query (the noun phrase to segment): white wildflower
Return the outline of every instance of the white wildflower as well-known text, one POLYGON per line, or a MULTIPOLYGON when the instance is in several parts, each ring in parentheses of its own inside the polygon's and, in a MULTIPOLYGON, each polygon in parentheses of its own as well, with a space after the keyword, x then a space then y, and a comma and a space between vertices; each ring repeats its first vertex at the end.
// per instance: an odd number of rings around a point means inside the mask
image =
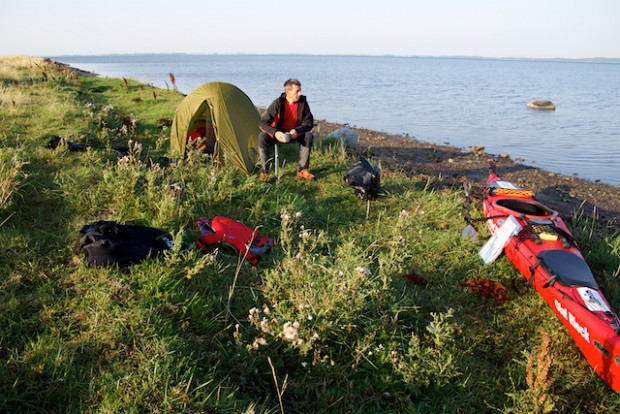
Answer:
POLYGON ((258 308, 254 307, 253 308, 249 310, 249 312, 248 321, 253 324, 257 323, 259 317, 260 311, 258 308))
POLYGON ((136 153, 140 153, 142 150, 142 144, 137 141, 135 141, 133 145, 133 151, 136 153))
POLYGON ((120 133, 124 135, 126 135, 128 133, 128 129, 126 124, 123 124, 119 130, 120 133))
POLYGON ((130 162, 129 157, 127 156, 123 156, 123 157, 119 159, 117 163, 119 167, 125 167, 129 166, 130 162))
POLYGON ((267 341, 264 338, 260 337, 256 337, 253 342, 252 347, 252 348, 256 350, 261 346, 265 346, 267 345, 267 341))
POLYGON ((267 318, 263 318, 260 323, 261 331, 265 333, 271 333, 271 328, 269 322, 267 318))
POLYGON ((180 192, 183 189, 181 185, 177 183, 173 183, 166 186, 171 190, 176 192, 180 192))
POLYGON ((400 211, 399 217, 400 219, 404 219, 409 217, 410 215, 410 213, 406 210, 404 209, 400 211))
POLYGON ((263 314, 264 312, 267 316, 270 312, 270 308, 266 305, 264 305, 263 310, 263 314))
POLYGON ((298 219, 300 219, 302 217, 302 213, 301 211, 297 211, 295 214, 295 218, 298 219))
POLYGON ((280 336, 284 339, 291 342, 295 342, 297 341, 299 336, 298 329, 300 325, 297 321, 293 322, 286 322, 283 327, 283 330, 280 336))
POLYGON ((369 269, 364 267, 358 267, 354 270, 357 272, 358 276, 370 276, 371 273, 369 269))
POLYGON ((303 240, 307 239, 310 235, 310 231, 309 229, 305 229, 303 225, 300 228, 300 230, 299 237, 303 239, 303 240))

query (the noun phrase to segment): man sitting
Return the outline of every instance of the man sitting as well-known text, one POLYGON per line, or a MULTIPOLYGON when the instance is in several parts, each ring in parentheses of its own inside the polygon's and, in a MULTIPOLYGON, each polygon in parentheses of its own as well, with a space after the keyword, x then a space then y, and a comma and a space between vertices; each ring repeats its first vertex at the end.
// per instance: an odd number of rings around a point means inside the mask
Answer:
POLYGON ((258 140, 261 169, 258 179, 265 182, 268 178, 267 169, 268 147, 278 141, 283 143, 298 142, 300 146, 299 164, 297 176, 303 179, 312 180, 316 177, 308 171, 313 140, 312 131, 314 120, 305 96, 301 95, 301 83, 295 79, 288 79, 284 84, 284 93, 271 104, 261 119, 259 126, 262 131, 259 135, 258 140))

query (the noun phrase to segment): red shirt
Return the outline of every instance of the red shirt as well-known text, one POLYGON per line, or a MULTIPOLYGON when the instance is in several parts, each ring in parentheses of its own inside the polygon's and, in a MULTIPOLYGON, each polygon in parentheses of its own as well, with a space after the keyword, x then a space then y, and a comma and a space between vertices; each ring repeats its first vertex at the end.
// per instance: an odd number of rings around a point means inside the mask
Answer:
POLYGON ((285 98, 284 105, 283 118, 279 128, 285 131, 289 131, 294 128, 298 126, 298 107, 299 103, 297 102, 290 104, 285 98))

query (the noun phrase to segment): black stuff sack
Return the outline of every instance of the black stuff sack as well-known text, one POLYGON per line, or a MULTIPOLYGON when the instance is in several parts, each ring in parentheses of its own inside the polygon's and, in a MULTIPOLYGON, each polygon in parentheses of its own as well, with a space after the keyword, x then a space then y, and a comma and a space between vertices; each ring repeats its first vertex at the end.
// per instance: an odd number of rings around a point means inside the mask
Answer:
POLYGON ((345 182, 351 187, 353 188, 357 197, 363 200, 375 199, 379 196, 380 186, 380 172, 379 168, 375 167, 365 158, 360 155, 358 159, 347 172, 344 177, 345 182))
POLYGON ((111 221, 98 221, 84 226, 79 232, 78 238, 74 250, 75 254, 85 253, 85 262, 89 267, 118 265, 123 266, 141 261, 149 256, 156 255, 173 247, 173 240, 170 234, 162 230, 150 227, 135 225, 124 225, 111 221))

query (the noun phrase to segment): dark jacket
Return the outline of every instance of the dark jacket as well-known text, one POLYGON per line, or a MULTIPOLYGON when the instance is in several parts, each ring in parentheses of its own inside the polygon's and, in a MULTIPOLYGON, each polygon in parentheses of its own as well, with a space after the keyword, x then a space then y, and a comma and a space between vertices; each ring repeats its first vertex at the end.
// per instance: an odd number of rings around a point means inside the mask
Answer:
MULTIPOLYGON (((284 93, 274 101, 268 108, 266 112, 262 117, 259 126, 261 130, 273 137, 277 131, 281 130, 279 127, 281 124, 284 108, 285 95, 284 93)), ((303 134, 313 129, 314 119, 305 96, 301 95, 299 100, 297 120, 298 125, 294 128, 299 134, 303 134)))

